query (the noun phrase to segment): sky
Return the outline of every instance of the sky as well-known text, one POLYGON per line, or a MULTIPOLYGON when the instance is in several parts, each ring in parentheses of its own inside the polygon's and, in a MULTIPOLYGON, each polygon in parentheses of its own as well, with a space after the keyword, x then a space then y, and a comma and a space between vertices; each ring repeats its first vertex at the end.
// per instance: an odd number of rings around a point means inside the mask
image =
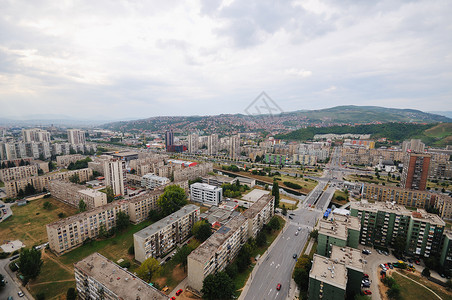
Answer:
POLYGON ((263 90, 284 111, 325 108, 341 105, 369 105, 437 111, 452 110, 452 0, 400 1, 309 0, 303 1, 233 0, 137 1, 0 0, 0 117, 47 115, 63 115, 76 119, 133 119, 164 115, 213 115, 227 113, 244 113, 247 107, 263 90))

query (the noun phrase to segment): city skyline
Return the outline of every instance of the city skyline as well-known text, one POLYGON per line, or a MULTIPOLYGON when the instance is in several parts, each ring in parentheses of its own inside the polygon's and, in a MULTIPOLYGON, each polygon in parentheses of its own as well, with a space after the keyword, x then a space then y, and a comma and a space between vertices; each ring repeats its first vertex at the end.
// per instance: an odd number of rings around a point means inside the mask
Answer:
POLYGON ((31 4, 25 1, 2 4, 0 47, 0 117, 48 114, 67 115, 76 119, 134 119, 172 115, 208 115, 244 113, 249 104, 264 90, 285 111, 321 109, 341 105, 368 105, 436 111, 450 110, 452 58, 450 40, 451 25, 447 17, 452 13, 452 4, 446 1, 380 1, 373 3, 311 0, 287 3, 220 1, 153 3, 139 2, 115 4, 108 2, 55 3, 47 0, 31 4))

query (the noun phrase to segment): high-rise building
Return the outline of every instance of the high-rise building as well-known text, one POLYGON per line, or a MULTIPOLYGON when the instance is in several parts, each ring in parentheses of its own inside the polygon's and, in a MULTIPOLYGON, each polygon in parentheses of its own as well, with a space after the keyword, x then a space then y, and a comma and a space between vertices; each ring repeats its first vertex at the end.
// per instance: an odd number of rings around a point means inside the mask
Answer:
POLYGON ((34 129, 22 129, 22 134, 24 142, 50 142, 50 134, 48 131, 37 128, 32 128, 34 129))
POLYGON ((209 136, 208 137, 207 150, 209 155, 214 155, 218 153, 219 143, 219 139, 218 134, 213 134, 209 136))
POLYGON ((188 152, 193 153, 195 153, 199 148, 199 138, 198 134, 190 134, 188 137, 188 152))
POLYGON ((165 137, 165 147, 167 151, 168 149, 168 148, 174 144, 174 134, 172 130, 168 130, 167 132, 166 130, 165 137))
POLYGON ((85 136, 85 132, 81 130, 75 129, 69 129, 68 131, 67 129, 68 141, 71 144, 85 144, 86 140, 85 136))
POLYGON ((115 195, 124 195, 124 178, 123 174, 122 161, 118 160, 106 160, 102 163, 104 164, 104 170, 105 182, 107 186, 111 186, 115 195))
POLYGON ((412 139, 409 141, 404 141, 402 145, 402 151, 405 152, 409 151, 420 153, 420 152, 424 152, 425 148, 425 144, 420 141, 422 140, 418 139, 412 139))
POLYGON ((403 165, 403 170, 401 179, 402 187, 409 189, 420 190, 422 191, 426 189, 426 185, 429 173, 429 170, 431 155, 425 154, 407 153, 403 165))
POLYGON ((213 205, 218 206, 222 200, 222 188, 211 185, 205 183, 201 183, 197 182, 190 186, 190 197, 191 201, 202 203, 204 205, 213 205))
POLYGON ((234 135, 236 136, 231 136, 229 140, 229 157, 234 160, 234 159, 238 159, 240 155, 240 139, 238 135, 234 135))

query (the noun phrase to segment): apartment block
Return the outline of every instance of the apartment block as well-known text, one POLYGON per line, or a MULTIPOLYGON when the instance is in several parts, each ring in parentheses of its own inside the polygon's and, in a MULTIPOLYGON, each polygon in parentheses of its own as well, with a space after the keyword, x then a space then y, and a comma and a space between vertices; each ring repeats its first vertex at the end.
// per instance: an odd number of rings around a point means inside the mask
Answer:
POLYGON ((429 178, 435 179, 440 178, 452 178, 452 161, 436 161, 432 160, 430 163, 429 176, 429 178))
POLYGON ((48 131, 37 128, 33 128, 35 129, 22 129, 22 133, 23 141, 26 142, 50 142, 50 134, 48 131))
POLYGON ((214 175, 209 175, 211 174, 202 177, 202 183, 204 183, 218 187, 220 187, 224 184, 234 184, 237 180, 236 178, 225 176, 216 174, 214 175))
POLYGON ((188 285, 199 292, 202 288, 204 278, 210 274, 221 271, 235 258, 243 244, 248 240, 248 223, 246 218, 242 215, 238 215, 224 225, 188 256, 188 285))
POLYGON ((452 270, 452 232, 448 231, 446 231, 444 237, 444 239, 441 253, 440 258, 440 263, 446 272, 446 273, 451 274, 452 270))
POLYGON ((273 154, 265 154, 265 163, 271 164, 282 165, 286 164, 287 157, 285 155, 273 154))
POLYGON ((109 230, 116 226, 116 221, 118 212, 122 211, 128 214, 129 205, 127 201, 122 200, 120 201, 116 201, 76 215, 71 216, 46 225, 47 234, 50 248, 53 251, 58 255, 65 253, 83 244, 84 241, 89 238, 91 239, 95 238, 99 235, 99 231, 102 225, 105 230, 109 230))
POLYGON ((223 196, 222 193, 223 192, 222 188, 211 185, 205 183, 201 183, 197 182, 190 186, 190 200, 192 201, 201 203, 203 205, 211 205, 218 206, 221 201, 223 196))
POLYGON ((243 211, 243 215, 248 221, 248 236, 251 237, 256 238, 259 231, 263 228, 264 224, 267 224, 274 215, 274 197, 269 194, 268 195, 264 195, 257 200, 253 205, 244 212, 243 211))
POLYGON ((49 188, 50 181, 55 180, 69 181, 69 178, 77 174, 81 182, 88 181, 92 175, 92 170, 88 168, 84 169, 75 170, 63 172, 56 172, 40 176, 34 176, 25 178, 18 180, 5 182, 5 190, 8 198, 12 198, 17 197, 20 189, 25 190, 26 184, 31 184, 39 193, 45 188, 49 188))
POLYGON ((70 163, 74 163, 79 160, 81 160, 85 158, 86 157, 80 154, 73 154, 71 155, 67 155, 57 156, 56 158, 57 166, 60 167, 67 167, 70 163))
POLYGON ((80 261, 74 264, 74 270, 77 290, 79 298, 85 300, 97 299, 114 300, 125 300, 123 299, 144 300, 148 299, 157 300, 168 300, 169 297, 139 278, 135 275, 125 270, 97 252, 92 254, 80 261))
POLYGON ((364 245, 384 247, 392 247, 396 239, 401 238, 406 241, 406 250, 407 254, 428 257, 432 255, 440 255, 442 237, 446 223, 437 215, 428 213, 422 209, 418 209, 415 211, 408 210, 403 206, 391 203, 385 203, 381 202, 371 203, 363 200, 351 204, 351 215, 359 218, 361 222, 360 243, 364 245))
POLYGON ((195 205, 186 205, 181 209, 138 232, 133 235, 134 241, 135 259, 141 262, 150 257, 163 257, 180 243, 187 239, 191 234, 191 229, 193 228, 193 224, 199 220, 200 212, 200 208, 195 205))
POLYGON ((86 142, 85 133, 86 132, 81 130, 75 129, 69 129, 68 131, 67 129, 68 142, 71 144, 85 144, 86 142))
POLYGON ((347 280, 348 282, 347 269, 344 264, 340 263, 335 260, 324 257, 314 253, 313 262, 309 275, 308 300, 326 299, 331 300, 342 300, 346 298, 347 280))
POLYGON ((448 220, 452 220, 452 197, 444 195, 439 195, 436 202, 435 201, 435 206, 439 211, 439 216, 443 219, 448 220))
POLYGON ((68 182, 57 180, 52 180, 49 184, 49 190, 53 197, 60 201, 77 208, 79 207, 79 201, 82 200, 84 201, 88 210, 107 204, 107 198, 106 194, 92 189, 88 189, 84 186, 68 182))
POLYGON ((409 189, 420 190, 422 191, 426 189, 426 185, 428 177, 430 165, 431 155, 426 154, 408 153, 404 160, 403 166, 403 170, 401 178, 401 183, 402 187, 409 189))
POLYGON ((174 181, 178 181, 191 180, 207 175, 208 173, 213 171, 213 164, 211 163, 202 163, 204 164, 199 164, 194 166, 188 167, 186 167, 180 170, 175 170, 174 173, 174 181))
POLYGON ((118 160, 111 160, 107 159, 103 161, 103 166, 104 172, 103 172, 105 179, 105 183, 107 186, 111 186, 115 195, 124 195, 124 173, 122 161, 118 160))
POLYGON ((321 219, 319 222, 318 239, 317 254, 328 257, 330 257, 332 246, 336 245, 340 247, 347 247, 357 248, 359 243, 359 235, 361 227, 360 224, 360 220, 354 216, 345 216, 337 214, 331 214, 328 219, 321 219))
POLYGON ((387 186, 371 184, 364 184, 362 192, 362 198, 369 200, 387 202, 394 202, 397 204, 410 207, 425 208, 435 205, 436 200, 437 202, 438 195, 427 191, 413 190, 403 188, 399 187, 387 186))
POLYGON ((240 137, 238 136, 233 136, 229 137, 229 142, 228 147, 229 155, 230 159, 234 160, 239 158, 241 152, 240 143, 240 137))
POLYGON ((150 173, 143 176, 142 175, 141 186, 146 188, 149 189, 153 189, 157 187, 165 185, 170 183, 170 181, 168 178, 155 175, 151 173, 150 173))
POLYGON ((348 247, 339 247, 333 245, 331 252, 331 260, 338 262, 345 265, 347 272, 347 277, 346 294, 360 294, 361 290, 361 282, 363 277, 364 271, 365 258, 360 250, 348 247))
POLYGON ((38 175, 38 166, 34 164, 30 165, 15 167, 3 169, 0 169, 0 181, 6 182, 7 181, 11 181, 18 180, 29 177, 38 175))

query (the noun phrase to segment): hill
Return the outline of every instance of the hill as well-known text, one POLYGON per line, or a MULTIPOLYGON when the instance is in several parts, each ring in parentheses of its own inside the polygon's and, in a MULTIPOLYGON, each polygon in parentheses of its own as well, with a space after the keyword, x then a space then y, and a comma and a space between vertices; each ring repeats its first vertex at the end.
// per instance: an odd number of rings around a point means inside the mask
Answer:
POLYGON ((392 141, 399 142, 413 138, 418 138, 428 145, 435 146, 444 146, 448 144, 452 144, 452 123, 428 124, 394 123, 385 123, 381 124, 359 125, 354 126, 346 125, 342 126, 322 127, 324 128, 310 127, 296 130, 284 135, 275 136, 280 139, 303 141, 312 140, 315 134, 325 134, 329 133, 338 134, 371 134, 371 138, 375 139, 382 138, 386 138, 392 141))

